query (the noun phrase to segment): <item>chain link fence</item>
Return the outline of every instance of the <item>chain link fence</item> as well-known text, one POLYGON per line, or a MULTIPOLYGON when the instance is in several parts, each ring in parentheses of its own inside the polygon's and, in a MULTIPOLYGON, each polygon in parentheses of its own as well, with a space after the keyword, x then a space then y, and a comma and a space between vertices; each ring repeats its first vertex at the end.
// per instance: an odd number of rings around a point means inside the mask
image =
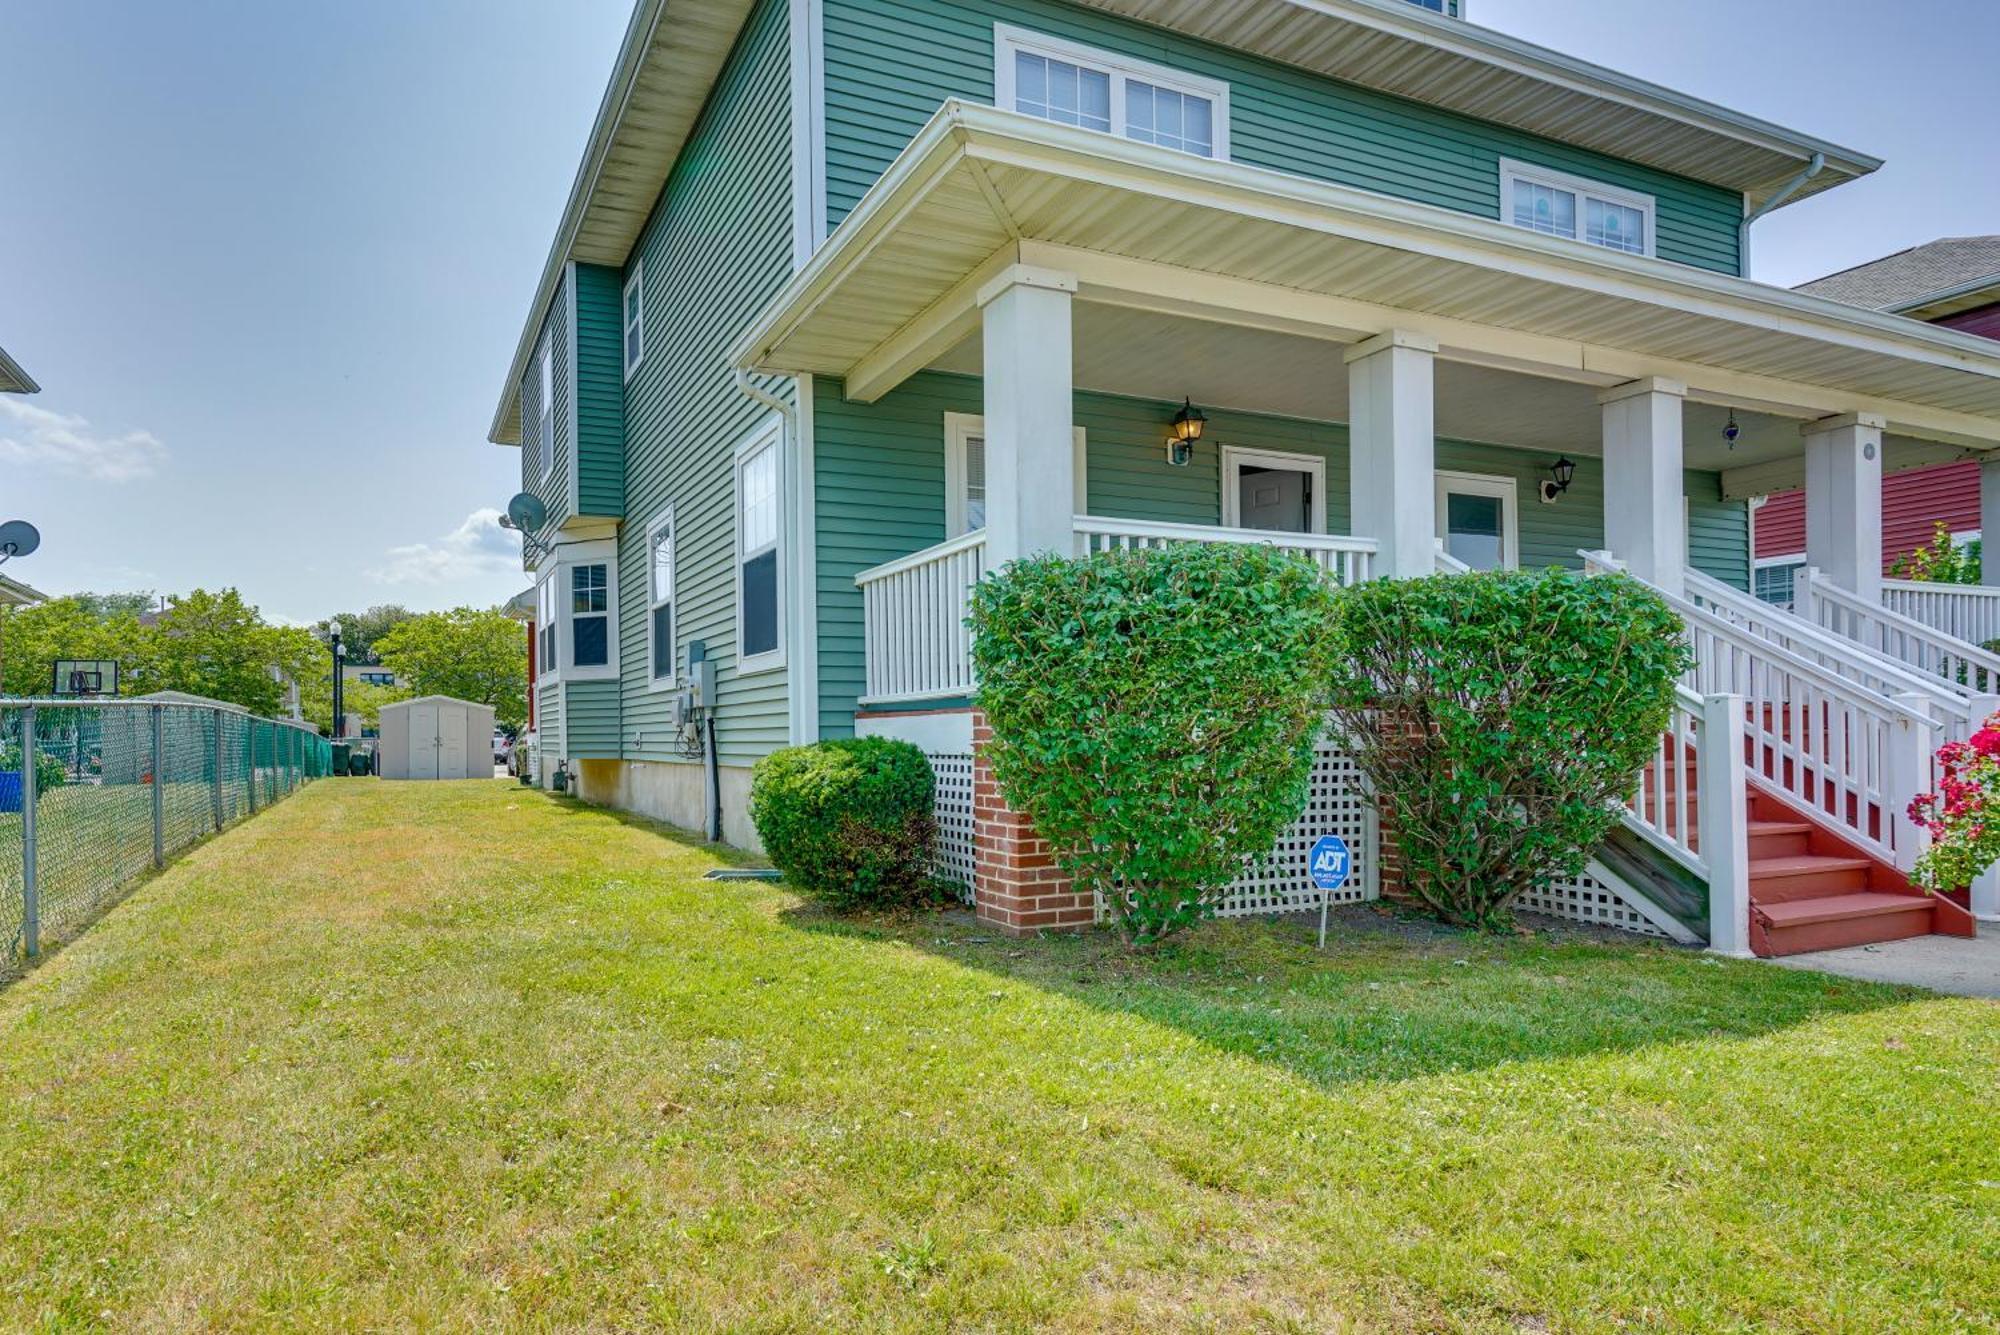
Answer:
POLYGON ((262 718, 229 706, 105 699, 85 701, 0 701, 0 943, 6 963, 34 956, 48 943, 73 935, 139 874, 160 867, 180 850, 331 772, 331 744, 305 725, 262 718))

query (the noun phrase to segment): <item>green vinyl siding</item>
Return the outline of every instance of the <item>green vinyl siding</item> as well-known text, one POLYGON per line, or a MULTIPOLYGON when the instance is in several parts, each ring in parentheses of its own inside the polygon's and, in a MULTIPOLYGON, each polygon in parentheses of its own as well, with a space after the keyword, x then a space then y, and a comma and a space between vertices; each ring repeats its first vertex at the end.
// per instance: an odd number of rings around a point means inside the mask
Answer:
POLYGON ((557 680, 538 685, 537 698, 537 744, 544 783, 557 764, 565 758, 564 741, 563 685, 557 680))
MULTIPOLYGON (((982 411, 981 382, 975 377, 928 372, 917 374, 873 405, 846 401, 830 379, 815 381, 815 464, 821 736, 848 736, 865 675, 861 596, 853 578, 862 571, 944 539, 944 415, 982 411)), ((1074 415, 1086 438, 1087 512, 1106 517, 1215 525, 1221 522, 1221 450, 1226 446, 1320 456, 1325 461, 1328 532, 1351 532, 1347 427, 1342 424, 1210 409, 1208 427, 1187 468, 1168 466, 1162 444, 1175 404, 1079 392, 1074 415)), ((1579 551, 1603 546, 1602 461, 1580 458, 1570 490, 1551 504, 1540 502, 1538 489, 1557 453, 1441 439, 1436 446, 1437 469, 1511 478, 1515 484, 1518 534, 1523 567, 1580 567, 1579 551)), ((1748 512, 1745 503, 1722 500, 1716 474, 1690 471, 1683 478, 1689 500, 1690 560, 1697 569, 1742 588, 1748 580, 1748 512)))
POLYGON ((553 450, 545 456, 539 446, 531 448, 524 443, 540 430, 541 398, 540 341, 521 380, 521 409, 524 446, 521 455, 521 488, 541 499, 548 516, 544 532, 551 533, 575 514, 568 483, 571 427, 569 378, 568 277, 566 273, 545 319, 543 334, 552 351, 551 383, 554 397, 553 450))
POLYGON ((630 760, 683 761, 669 693, 649 690, 645 529, 670 504, 677 519, 676 662, 684 667, 690 640, 704 640, 718 665, 717 749, 724 764, 746 764, 790 739, 784 669, 739 676, 736 671, 735 530, 733 448, 772 414, 735 385, 726 354, 728 345, 791 273, 790 115, 787 6, 782 0, 764 0, 749 19, 634 251, 643 261, 645 358, 624 387, 625 438, 624 519, 618 539, 622 752, 630 760))
POLYGON ((579 264, 570 269, 575 286, 576 392, 575 436, 577 514, 588 516, 622 517, 624 482, 624 388, 621 310, 623 282, 616 268, 579 264))
POLYGON ((614 759, 620 757, 620 691, 618 682, 605 679, 564 683, 565 756, 572 759, 614 759))
POLYGON ((1230 157, 1238 162, 1352 186, 1490 218, 1500 217, 1499 163, 1510 157, 1656 197, 1659 257, 1728 273, 1739 273, 1740 193, 1344 83, 1133 21, 1052 0, 824 0, 825 138, 829 221, 836 226, 943 101, 952 97, 989 104, 994 100, 994 23, 1003 22, 1230 83, 1230 157))

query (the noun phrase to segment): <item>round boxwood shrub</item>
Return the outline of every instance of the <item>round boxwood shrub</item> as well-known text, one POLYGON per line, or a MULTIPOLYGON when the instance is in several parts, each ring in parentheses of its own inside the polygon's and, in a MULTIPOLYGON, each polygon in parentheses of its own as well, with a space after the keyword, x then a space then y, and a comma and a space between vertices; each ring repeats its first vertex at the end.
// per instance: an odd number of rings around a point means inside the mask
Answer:
POLYGON ((1341 593, 1334 623, 1333 704, 1402 858, 1405 889, 1446 922, 1491 930, 1505 926, 1521 893, 1579 871, 1614 824, 1669 723, 1676 681, 1690 664, 1680 619, 1656 593, 1630 578, 1548 570, 1540 573, 1498 572, 1370 582, 1341 593))
POLYGON ((753 772, 750 812, 768 855, 793 884, 835 908, 912 906, 934 900, 938 891, 930 869, 935 832, 933 771, 921 749, 904 741, 873 737, 831 740, 777 751, 758 762, 753 772))
POLYGON ((993 736, 986 755, 1010 806, 1027 816, 1076 885, 1099 892, 1131 944, 1147 946, 1204 917, 1250 856, 1265 853, 1304 807, 1315 738, 1322 727, 1333 586, 1314 564, 1263 545, 1187 545, 1156 551, 1113 552, 1078 560, 1050 557, 1013 562, 975 588, 971 611, 979 696, 993 736))

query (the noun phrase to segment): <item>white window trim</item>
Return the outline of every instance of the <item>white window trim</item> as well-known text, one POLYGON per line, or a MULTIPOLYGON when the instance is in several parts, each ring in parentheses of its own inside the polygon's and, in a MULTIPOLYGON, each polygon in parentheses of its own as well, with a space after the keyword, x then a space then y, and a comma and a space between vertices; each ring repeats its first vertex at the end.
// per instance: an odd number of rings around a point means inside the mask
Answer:
MULTIPOLYGON (((968 438, 985 438, 983 415, 952 412, 944 414, 945 426, 945 499, 946 539, 955 538, 967 532, 966 459, 968 438)), ((1072 474, 1074 511, 1078 514, 1088 514, 1087 479, 1087 440, 1085 428, 1076 425, 1073 430, 1072 474)))
POLYGON ((545 329, 540 357, 540 382, 541 401, 538 405, 538 448, 542 470, 541 480, 547 482, 553 478, 555 471, 555 423, 553 349, 553 335, 545 329))
MULTIPOLYGON (((538 662, 538 682, 551 684, 618 679, 620 666, 619 565, 613 540, 600 540, 567 545, 537 575, 538 590, 546 582, 552 584, 551 604, 556 614, 555 651, 551 661, 538 662), (570 571, 576 567, 597 564, 607 566, 607 664, 578 668, 568 663, 573 651, 573 597, 570 571)), ((538 591, 538 614, 542 610, 538 591)))
POLYGON ((1447 495, 1453 493, 1494 497, 1502 500, 1503 556, 1501 569, 1520 569, 1520 551, 1518 535, 1518 490, 1516 480, 1511 476, 1439 470, 1435 474, 1435 535, 1441 540, 1447 539, 1447 495))
POLYGON ((646 648, 646 689, 650 692, 666 692, 678 689, 680 678, 677 643, 680 637, 680 610, 678 604, 679 561, 678 532, 674 527, 674 507, 669 505, 648 523, 644 537, 646 648), (664 603, 673 607, 673 634, 677 644, 670 646, 672 670, 666 677, 655 676, 654 666, 657 660, 655 637, 655 611, 664 603), (663 528, 667 529, 674 553, 671 585, 664 600, 655 599, 653 584, 654 538, 663 528))
POLYGON ((535 582, 536 600, 536 684, 554 683, 560 680, 560 613, 555 610, 557 606, 553 585, 558 567, 557 563, 551 563, 536 572, 535 582), (546 641, 542 638, 544 630, 555 627, 555 637, 546 641))
POLYGON ((629 381, 634 372, 643 364, 646 353, 645 330, 645 300, 643 259, 635 261, 634 271, 621 292, 621 357, 624 361, 624 378, 629 381), (631 312, 631 299, 636 291, 638 298, 638 310, 636 320, 638 339, 638 352, 636 356, 629 354, 634 321, 631 312))
POLYGON ((995 23, 995 103, 1002 110, 1013 111, 1016 99, 1015 53, 1020 52, 1046 56, 1109 74, 1111 134, 1127 139, 1125 111, 1125 80, 1135 77, 1154 86, 1207 99, 1212 105, 1212 160, 1229 161, 1229 83, 1128 57, 1005 23, 995 23))
POLYGON ((790 587, 786 556, 785 503, 789 481, 785 458, 782 419, 775 414, 738 442, 732 453, 733 529, 736 657, 735 676, 742 677, 778 670, 785 666, 787 648, 786 617, 790 587), (743 568, 748 554, 743 546, 744 514, 743 471, 746 460, 768 445, 772 449, 776 470, 776 499, 779 521, 772 550, 777 553, 777 647, 769 652, 747 656, 740 650, 744 640, 743 568))
POLYGON ((1794 566, 1803 567, 1806 562, 1805 554, 1801 552, 1776 556, 1753 558, 1753 569, 1763 569, 1781 566, 1794 566))
POLYGON ((1643 255, 1656 256, 1657 232, 1655 196, 1625 189, 1534 164, 1503 158, 1500 162, 1500 209, 1502 222, 1514 227, 1512 198, 1516 181, 1539 185, 1577 195, 1577 236, 1568 240, 1621 254, 1632 253, 1590 243, 1585 237, 1586 217, 1585 196, 1593 196, 1605 202, 1635 208, 1643 214, 1645 235, 1643 255))
POLYGON ((1240 470, 1243 465, 1307 472, 1312 478, 1311 511, 1309 517, 1310 533, 1323 535, 1327 533, 1325 459, 1313 454, 1224 446, 1221 450, 1221 468, 1220 477, 1222 522, 1224 527, 1241 528, 1240 470))

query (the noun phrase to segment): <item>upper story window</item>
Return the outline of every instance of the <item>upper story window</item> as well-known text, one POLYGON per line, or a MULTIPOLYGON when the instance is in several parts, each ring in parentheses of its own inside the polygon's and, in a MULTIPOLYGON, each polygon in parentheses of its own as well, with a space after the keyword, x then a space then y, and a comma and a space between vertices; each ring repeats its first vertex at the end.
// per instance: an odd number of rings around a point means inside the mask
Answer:
POLYGON ((623 290, 623 350, 625 374, 628 378, 643 360, 644 351, 643 317, 644 313, 643 264, 639 262, 623 290))
POLYGON ((776 666, 782 661, 781 624, 781 590, 779 558, 781 491, 780 462, 781 431, 775 421, 746 439, 736 450, 738 642, 738 673, 776 666))
POLYGON ((1501 164, 1502 217, 1516 226, 1629 254, 1654 255, 1655 198, 1520 162, 1504 159, 1501 164))
POLYGON ((1105 132, 1206 157, 1227 158, 1229 85, 1002 24, 996 26, 996 102, 1000 107, 1055 122, 1105 132))
POLYGON ((541 465, 542 475, 545 479, 553 473, 555 462, 555 424, 554 383, 551 338, 545 333, 539 359, 539 389, 537 435, 537 450, 541 465))
POLYGON ((1423 8, 1455 18, 1462 18, 1464 14, 1464 0, 1409 0, 1409 2, 1423 8))

